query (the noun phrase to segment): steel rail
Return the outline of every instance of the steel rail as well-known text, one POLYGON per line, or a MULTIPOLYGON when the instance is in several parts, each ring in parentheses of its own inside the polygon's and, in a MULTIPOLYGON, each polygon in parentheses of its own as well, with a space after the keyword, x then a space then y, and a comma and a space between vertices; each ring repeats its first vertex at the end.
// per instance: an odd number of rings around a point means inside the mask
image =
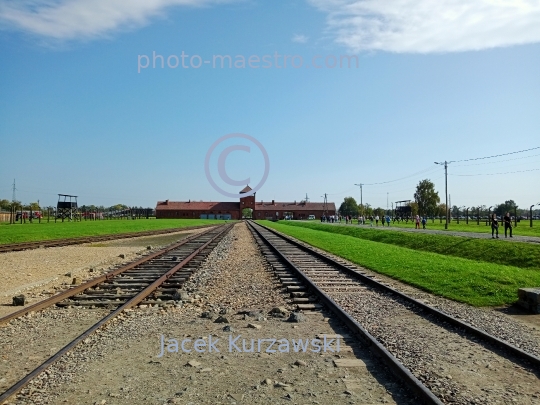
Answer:
MULTIPOLYGON (((443 403, 419 380, 405 367, 373 336, 360 324, 344 311, 343 308, 312 282, 308 276, 293 263, 269 240, 260 231, 253 223, 248 222, 251 227, 259 236, 290 268, 294 270, 301 279, 318 298, 325 305, 343 322, 354 332, 361 337, 363 341, 367 343, 371 351, 382 359, 387 366, 400 378, 408 384, 411 389, 425 404, 434 405, 443 405, 443 403)), ((257 223, 256 225, 268 230, 268 229, 257 223)))
MULTIPOLYGON (((60 359, 64 355, 97 330, 106 324, 125 310, 137 305, 161 285, 166 280, 183 267, 216 239, 231 229, 232 225, 222 225, 223 229, 201 246, 196 249, 187 257, 150 285, 105 317, 84 332, 61 349, 55 354, 0 395, 0 404, 2 404, 28 384, 32 380, 60 359)), ((201 236, 201 233, 196 236, 201 236)))
POLYGON ((1 318, 0 319, 0 325, 14 319, 33 311, 39 311, 80 293, 87 289, 91 288, 118 275, 155 258, 179 247, 189 242, 194 239, 211 232, 213 228, 204 232, 188 237, 177 243, 126 265, 74 287, 66 290, 47 299, 41 301, 1 318))
POLYGON ((284 239, 296 246, 337 267, 341 270, 365 283, 370 284, 384 291, 395 295, 406 301, 415 305, 433 315, 442 321, 447 322, 455 326, 462 328, 476 336, 502 349, 509 351, 518 358, 532 364, 540 371, 540 357, 536 356, 521 349, 503 340, 454 317, 440 310, 423 303, 393 288, 376 281, 352 268, 346 266, 323 254, 316 251, 312 248, 296 241, 291 238, 263 225, 257 224, 275 235, 284 239))
POLYGON ((177 232, 186 231, 218 226, 218 225, 212 224, 180 228, 175 228, 158 230, 135 232, 130 233, 112 234, 63 239, 44 240, 9 244, 0 244, 0 253, 16 251, 36 249, 42 247, 56 247, 87 243, 129 238, 138 237, 160 235, 164 235, 177 232))

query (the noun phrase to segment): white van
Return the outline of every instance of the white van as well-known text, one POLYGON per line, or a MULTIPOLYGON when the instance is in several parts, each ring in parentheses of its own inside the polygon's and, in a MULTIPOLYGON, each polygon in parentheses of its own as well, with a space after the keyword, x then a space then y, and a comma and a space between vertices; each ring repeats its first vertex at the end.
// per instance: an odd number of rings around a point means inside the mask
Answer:
POLYGON ((315 218, 316 220, 315 215, 309 215, 308 218, 308 220, 315 220, 315 218))

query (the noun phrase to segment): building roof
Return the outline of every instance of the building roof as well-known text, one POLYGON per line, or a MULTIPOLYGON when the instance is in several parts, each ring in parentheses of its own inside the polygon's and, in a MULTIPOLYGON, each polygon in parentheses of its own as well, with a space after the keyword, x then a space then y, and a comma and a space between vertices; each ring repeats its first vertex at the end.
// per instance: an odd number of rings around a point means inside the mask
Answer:
MULTIPOLYGON (((279 210, 302 211, 325 211, 325 202, 306 202, 297 202, 255 202, 255 211, 260 210, 271 210, 275 209, 279 210)), ((334 203, 328 202, 326 205, 326 210, 331 211, 336 211, 336 207, 334 203)))
POLYGON ((229 211, 238 211, 240 208, 240 202, 209 202, 199 201, 177 202, 170 201, 158 201, 156 208, 156 210, 187 210, 206 211, 210 210, 229 211))
POLYGON ((241 193, 246 193, 253 190, 252 189, 252 188, 249 187, 249 185, 245 185, 247 186, 243 188, 240 192, 241 193))

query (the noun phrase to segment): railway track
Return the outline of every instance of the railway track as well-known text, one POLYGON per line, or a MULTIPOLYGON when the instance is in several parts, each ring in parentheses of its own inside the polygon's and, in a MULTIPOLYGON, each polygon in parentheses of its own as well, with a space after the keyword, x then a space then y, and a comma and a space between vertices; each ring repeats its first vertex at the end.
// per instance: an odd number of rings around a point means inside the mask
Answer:
POLYGON ((0 253, 1 253, 51 247, 59 247, 80 244, 106 241, 118 239, 122 239, 146 236, 163 235, 183 231, 192 230, 216 226, 214 225, 202 225, 189 227, 137 232, 107 235, 72 238, 52 240, 46 240, 31 242, 25 242, 10 244, 4 244, 0 245, 0 253))
POLYGON ((511 388, 518 380, 528 386, 523 394, 514 395, 515 399, 503 403, 540 403, 540 358, 517 347, 402 293, 368 276, 359 269, 334 259, 288 237, 251 221, 249 226, 262 252, 273 267, 276 275, 287 290, 300 310, 318 310, 323 304, 327 307, 373 350, 394 373, 398 375, 425 404, 458 403, 501 403, 501 398, 494 386, 511 388), (440 387, 431 376, 442 371, 462 372, 458 379, 449 378, 446 386, 440 387), (460 359, 466 359, 471 366, 455 363, 460 359), (484 366, 486 359, 491 362, 484 366))
POLYGON ((13 385, 0 396, 0 404, 2 404, 86 338, 116 317, 125 310, 140 304, 150 304, 162 306, 172 304, 181 298, 179 290, 199 265, 234 225, 228 224, 212 228, 207 231, 187 238, 160 251, 154 253, 134 262, 116 269, 100 277, 75 287, 0 319, 0 324, 10 321, 32 311, 37 311, 53 305, 62 306, 79 305, 89 307, 105 306, 113 311, 100 320, 23 378, 13 385))

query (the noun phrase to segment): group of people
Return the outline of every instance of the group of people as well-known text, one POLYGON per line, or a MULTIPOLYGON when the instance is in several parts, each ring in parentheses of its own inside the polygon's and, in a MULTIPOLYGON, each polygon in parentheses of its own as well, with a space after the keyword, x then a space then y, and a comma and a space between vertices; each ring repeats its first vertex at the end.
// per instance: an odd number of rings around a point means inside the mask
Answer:
POLYGON ((331 215, 327 216, 323 215, 321 217, 321 222, 336 223, 341 223, 342 217, 340 216, 335 215, 331 215))
MULTIPOLYGON (((510 238, 512 238, 513 237, 512 232, 512 226, 510 213, 507 212, 503 218, 504 229, 505 237, 506 239, 508 236, 508 231, 509 229, 510 238)), ((499 222, 497 217, 495 213, 493 215, 492 213, 491 223, 492 235, 492 239, 499 238, 499 232, 498 230, 499 226, 499 222)))
POLYGON ((422 225, 422 229, 426 229, 427 218, 425 216, 423 217, 418 216, 420 215, 416 215, 415 220, 415 229, 420 229, 420 222, 422 225))
MULTIPOLYGON (((390 226, 391 217, 388 215, 379 217, 378 215, 375 216, 359 216, 357 219, 359 225, 366 225, 368 220, 371 227, 374 222, 377 227, 380 221, 383 227, 384 225, 390 226)), ((346 224, 353 224, 353 217, 349 215, 346 216, 334 215, 325 216, 324 214, 321 218, 321 222, 337 223, 341 223, 343 218, 346 224)), ((503 218, 504 230, 505 238, 508 237, 508 232, 511 239, 513 237, 512 232, 512 225, 510 213, 507 212, 503 218)), ((499 221, 496 214, 492 214, 491 220, 492 238, 499 238, 499 221)), ((415 229, 420 229, 420 224, 422 225, 422 229, 426 229, 427 219, 425 216, 416 215, 415 220, 415 229)))
POLYGON ((375 221, 375 225, 378 226, 380 221, 382 226, 386 225, 384 224, 386 223, 388 227, 390 224, 391 219, 389 215, 379 217, 378 215, 374 216, 359 216, 358 219, 358 224, 361 225, 365 225, 368 220, 370 224, 371 227, 375 221))

